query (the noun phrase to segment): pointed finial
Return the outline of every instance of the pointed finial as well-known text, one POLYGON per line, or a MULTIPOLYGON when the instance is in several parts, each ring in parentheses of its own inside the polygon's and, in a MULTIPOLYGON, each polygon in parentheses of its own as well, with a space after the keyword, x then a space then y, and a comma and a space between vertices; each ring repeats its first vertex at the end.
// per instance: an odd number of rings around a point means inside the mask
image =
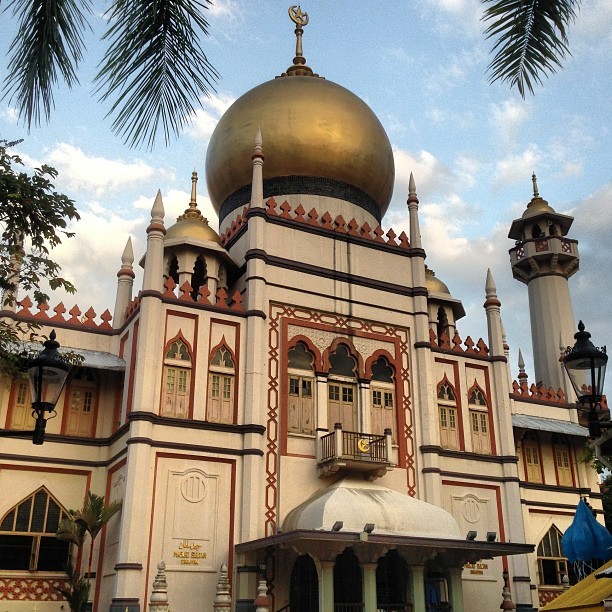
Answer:
POLYGON ((296 54, 293 61, 293 65, 281 76, 319 76, 314 74, 311 68, 306 65, 306 61, 303 55, 302 42, 303 28, 309 23, 309 18, 307 13, 302 12, 299 5, 294 5, 289 8, 289 15, 292 22, 296 24, 295 32, 296 36, 296 54))
POLYGON ((257 157, 263 157, 262 135, 260 126, 258 126, 257 131, 255 137, 254 145, 254 149, 252 158, 257 157))
POLYGON ((537 198, 539 197, 539 194, 537 182, 537 178, 535 172, 533 172, 532 175, 532 181, 533 185, 534 197, 537 198))
POLYGON ((518 360, 519 373, 520 371, 522 374, 525 370, 525 364, 522 353, 521 349, 519 349, 518 360))
POLYGON ((131 266, 134 261, 134 255, 132 245, 131 237, 129 236, 121 258, 123 266, 131 266))
POLYGON ((195 169, 192 173, 192 178, 191 197, 189 205, 190 208, 193 209, 197 208, 197 192, 196 187, 198 179, 197 171, 196 173, 195 169))
POLYGON ((161 192, 161 190, 158 190, 151 212, 151 220, 160 222, 164 220, 163 219, 165 214, 161 192))
POLYGON ((485 288, 486 293, 487 297, 496 297, 496 286, 490 269, 491 268, 487 269, 487 274, 485 288))
POLYGON ((416 202, 418 204, 419 201, 417 196, 416 185, 414 177, 412 171, 410 174, 409 183, 408 194, 409 192, 408 199, 408 203, 412 202, 416 202))

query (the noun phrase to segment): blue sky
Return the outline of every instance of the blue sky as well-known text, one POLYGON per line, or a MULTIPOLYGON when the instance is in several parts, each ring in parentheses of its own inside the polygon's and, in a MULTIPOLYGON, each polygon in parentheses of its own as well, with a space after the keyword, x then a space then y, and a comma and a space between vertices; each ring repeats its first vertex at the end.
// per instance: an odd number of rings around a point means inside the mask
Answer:
MULTIPOLYGON (((612 343, 612 288, 610 236, 612 232, 612 140, 611 127, 612 3, 607 0, 586 0, 570 33, 571 56, 564 70, 552 76, 525 101, 503 84, 488 85, 486 72, 491 44, 483 37, 482 6, 478 0, 351 0, 312 0, 301 7, 311 18, 304 35, 304 55, 314 71, 352 90, 369 104, 386 128, 395 151, 397 176, 394 196, 383 225, 399 231, 407 228, 406 194, 409 173, 413 170, 419 195, 423 242, 428 255, 427 263, 463 303, 469 316, 458 323, 461 336, 485 337, 484 288, 487 267, 492 269, 502 306, 502 316, 511 348, 511 369, 515 376, 518 347, 526 357, 528 372, 533 377, 526 287, 511 278, 508 254, 513 242, 506 237, 512 220, 520 216, 532 195, 531 172, 537 172, 540 193, 556 211, 576 216, 570 235, 580 241, 581 269, 570 281, 576 319, 582 318, 598 344, 612 343)), ((209 59, 221 75, 214 95, 203 102, 190 127, 166 149, 161 141, 153 151, 128 149, 111 131, 106 107, 92 93, 92 79, 101 58, 104 3, 96 2, 87 56, 79 71, 80 87, 57 89, 51 122, 27 132, 6 99, 0 103, 0 138, 26 139, 17 151, 31 164, 46 162, 60 170, 57 187, 76 201, 83 219, 75 226, 77 236, 53 253, 78 288, 77 297, 59 296, 51 302, 113 310, 116 276, 125 242, 131 234, 137 261, 143 253, 149 214, 157 189, 161 189, 166 209, 166 226, 171 225, 189 202, 190 174, 195 167, 201 178, 198 186, 200 205, 214 225, 216 221, 205 191, 204 164, 209 136, 220 115, 234 99, 258 84, 279 74, 291 64, 295 49, 293 26, 287 15, 288 3, 277 0, 217 0, 209 13, 211 37, 201 42, 209 59)), ((15 22, 5 13, 0 21, 0 43, 6 56, 15 32, 15 22)), ((5 79, 6 65, 2 62, 0 76, 5 79)))

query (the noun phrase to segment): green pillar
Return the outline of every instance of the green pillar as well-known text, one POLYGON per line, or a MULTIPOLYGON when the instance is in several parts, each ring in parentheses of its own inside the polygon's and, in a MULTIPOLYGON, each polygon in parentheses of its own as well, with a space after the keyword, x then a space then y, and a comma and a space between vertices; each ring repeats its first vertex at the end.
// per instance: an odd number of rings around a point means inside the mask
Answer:
POLYGON ((424 571, 424 566, 411 566, 410 568, 412 581, 413 609, 417 611, 425 610, 425 594, 424 571))
POLYGON ((334 571, 333 573, 335 562, 333 561, 320 561, 319 592, 319 608, 320 612, 334 609, 334 571))
POLYGON ((364 612, 377 612, 377 606, 376 575, 377 563, 362 563, 363 575, 363 587, 364 591, 363 595, 364 601, 364 612))
POLYGON ((454 568, 449 570, 450 576, 450 602, 452 606, 453 612, 464 612, 462 582, 462 576, 461 578, 462 570, 459 568, 454 568))

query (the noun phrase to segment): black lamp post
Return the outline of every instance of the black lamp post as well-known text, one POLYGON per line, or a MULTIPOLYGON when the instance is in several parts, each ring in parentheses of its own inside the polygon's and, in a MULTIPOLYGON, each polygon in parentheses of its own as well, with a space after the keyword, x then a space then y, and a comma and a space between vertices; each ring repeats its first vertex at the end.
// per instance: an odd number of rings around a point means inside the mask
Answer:
POLYGON ((574 336, 576 341, 574 347, 568 347, 565 353, 563 364, 580 403, 589 408, 588 422, 589 426, 589 437, 595 439, 601 437, 602 429, 598 416, 598 412, 601 408, 601 404, 606 367, 608 359, 605 346, 600 348, 594 346, 590 339, 591 334, 585 330, 584 324, 580 321, 578 327, 578 331, 574 336))
MULTIPOLYGON (((48 340, 44 342, 44 348, 37 356, 28 361, 27 367, 30 383, 32 402, 32 416, 36 419, 33 435, 33 443, 37 445, 43 445, 48 416, 55 412, 55 406, 66 382, 70 369, 70 365, 63 361, 58 351, 60 344, 56 340, 56 335, 53 329, 48 340)), ((0 436, 9 437, 21 435, 25 433, 30 434, 31 430, 27 431, 9 430, 1 430, 0 436)))

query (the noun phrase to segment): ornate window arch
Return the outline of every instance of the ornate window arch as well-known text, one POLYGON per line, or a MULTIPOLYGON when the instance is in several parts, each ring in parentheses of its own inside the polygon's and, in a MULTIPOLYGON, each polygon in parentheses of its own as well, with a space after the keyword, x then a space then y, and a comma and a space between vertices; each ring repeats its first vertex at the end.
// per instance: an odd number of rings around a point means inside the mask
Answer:
POLYGON ((468 392, 468 403, 470 427, 471 435, 472 451, 477 453, 486 454, 491 454, 491 433, 489 425, 489 407, 486 395, 475 379, 472 386, 468 392))
POLYGON ((564 575, 567 575, 571 585, 576 583, 576 578, 572 567, 568 564, 567 559, 563 554, 561 544, 563 533, 553 524, 537 546, 538 582, 540 586, 562 586, 562 579, 564 575))
POLYGON ((438 413, 439 417, 440 443, 443 448, 456 450, 460 450, 460 414, 457 402, 457 395, 454 387, 445 374, 443 378, 438 384, 437 389, 438 413))
POLYGON ((176 337, 169 341, 166 347, 164 356, 163 391, 163 400, 160 412, 162 416, 187 419, 189 415, 189 410, 191 391, 192 356, 191 348, 180 332, 176 337))
POLYGON ((234 401, 236 366, 236 358, 223 337, 221 343, 211 350, 209 369, 207 415, 206 420, 210 422, 231 424, 234 420, 234 401))
POLYGON ((334 342, 326 356, 329 367, 328 374, 328 430, 333 431, 335 423, 342 423, 343 429, 350 431, 358 431, 359 425, 358 410, 357 378, 359 370, 359 360, 352 353, 351 347, 343 342, 334 342))
POLYGON ((395 384, 395 369, 387 355, 381 354, 376 358, 372 360, 367 369, 371 371, 370 396, 371 402, 370 407, 371 433, 380 435, 384 434, 385 429, 391 429, 393 437, 393 442, 397 442, 397 418, 395 384))
POLYGON ((288 392, 287 415, 287 429, 289 433, 299 434, 314 435, 315 431, 315 410, 314 391, 315 387, 314 374, 316 357, 304 341, 298 341, 288 352, 288 392))
POLYGON ((55 535, 60 522, 67 514, 65 510, 43 485, 8 511, 0 520, 0 570, 64 572, 69 556, 69 543, 57 539, 55 535))

